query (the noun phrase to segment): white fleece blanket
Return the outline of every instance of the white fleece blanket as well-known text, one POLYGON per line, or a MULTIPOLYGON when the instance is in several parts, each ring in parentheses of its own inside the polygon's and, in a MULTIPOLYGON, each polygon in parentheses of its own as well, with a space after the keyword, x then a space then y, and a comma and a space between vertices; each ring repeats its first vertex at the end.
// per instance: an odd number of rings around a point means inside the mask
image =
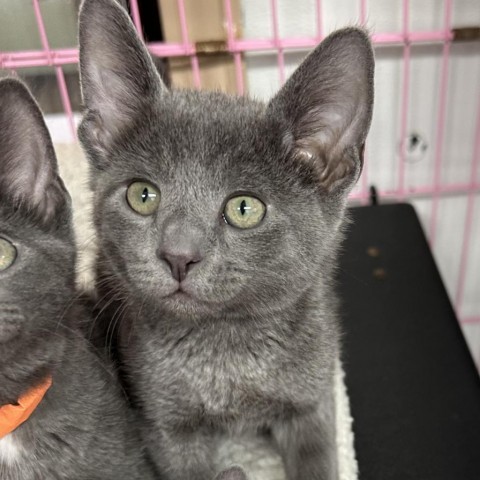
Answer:
MULTIPOLYGON (((94 273, 93 268, 96 252, 95 236, 91 218, 91 194, 88 188, 88 165, 79 144, 55 144, 61 174, 73 200, 75 230, 79 253, 78 266, 78 284, 81 289, 89 291, 93 290, 94 273)), ((224 445, 219 453, 218 460, 219 465, 226 466, 235 463, 243 466, 250 475, 251 480, 285 480, 285 475, 280 458, 266 443, 259 439, 251 438, 229 442, 224 445)), ((358 469, 353 444, 352 420, 348 398, 344 381, 344 373, 338 361, 335 385, 337 433, 337 440, 340 480, 358 480, 358 469)))

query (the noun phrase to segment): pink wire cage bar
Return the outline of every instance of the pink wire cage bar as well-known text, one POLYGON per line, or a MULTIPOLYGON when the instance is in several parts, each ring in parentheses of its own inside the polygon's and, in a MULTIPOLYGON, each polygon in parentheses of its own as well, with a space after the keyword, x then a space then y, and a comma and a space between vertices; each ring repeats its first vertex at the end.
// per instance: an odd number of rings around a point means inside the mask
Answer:
MULTIPOLYGON (((396 188, 380 189, 379 194, 385 198, 399 199, 432 198, 432 203, 428 237, 433 246, 437 240, 438 207, 440 198, 452 195, 464 195, 468 198, 464 224, 461 256, 459 264, 458 280, 454 297, 455 308, 462 322, 466 324, 480 323, 480 315, 468 317, 460 315, 464 296, 469 254, 473 243, 472 230, 474 219, 475 200, 480 191, 480 102, 477 109, 476 130, 472 156, 470 182, 447 184, 441 183, 441 171, 444 152, 444 141, 446 124, 450 49, 455 37, 452 28, 452 14, 453 0, 443 0, 443 28, 439 30, 423 31, 414 31, 410 29, 411 0, 402 0, 402 28, 400 32, 387 32, 373 33, 372 38, 375 48, 394 45, 400 46, 403 50, 401 82, 400 139, 407 139, 409 104, 411 90, 410 80, 411 72, 411 49, 413 45, 428 44, 442 45, 442 58, 439 81, 438 116, 435 135, 433 176, 429 184, 413 188, 406 187, 405 179, 407 166, 405 145, 401 146, 396 188)), ((323 23, 324 7, 321 0, 316 0, 315 9, 316 35, 308 37, 283 38, 280 34, 278 11, 278 0, 269 0, 273 38, 245 39, 236 37, 231 0, 224 0, 225 24, 227 35, 226 49, 233 56, 237 91, 241 96, 246 90, 241 55, 246 52, 270 52, 277 55, 278 73, 281 84, 286 78, 284 55, 286 51, 311 49, 324 38, 323 23)), ((49 66, 54 68, 59 92, 72 137, 76 140, 76 125, 62 66, 78 63, 78 48, 50 48, 39 0, 31 0, 42 46, 42 50, 8 52, 0 50, 0 69, 14 73, 19 70, 30 67, 49 66)), ((201 72, 195 44, 190 41, 184 0, 176 0, 182 39, 181 43, 151 43, 147 46, 153 55, 161 57, 190 57, 194 86, 201 89, 201 72)), ((369 172, 367 159, 360 183, 360 188, 352 195, 351 199, 366 203, 369 197, 369 172)), ((142 27, 138 0, 130 0, 131 15, 137 29, 142 36, 142 27)), ((359 24, 368 25, 368 0, 351 0, 357 3, 359 10, 359 24)))

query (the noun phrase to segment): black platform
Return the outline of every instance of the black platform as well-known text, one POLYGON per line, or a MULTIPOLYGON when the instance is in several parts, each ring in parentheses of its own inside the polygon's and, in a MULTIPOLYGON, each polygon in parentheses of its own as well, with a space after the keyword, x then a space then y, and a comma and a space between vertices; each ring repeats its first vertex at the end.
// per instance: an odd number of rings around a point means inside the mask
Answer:
POLYGON ((350 228, 341 262, 340 279, 345 332, 343 357, 354 424, 355 444, 361 480, 480 480, 480 380, 414 210, 411 206, 402 204, 351 208, 353 224, 350 228))

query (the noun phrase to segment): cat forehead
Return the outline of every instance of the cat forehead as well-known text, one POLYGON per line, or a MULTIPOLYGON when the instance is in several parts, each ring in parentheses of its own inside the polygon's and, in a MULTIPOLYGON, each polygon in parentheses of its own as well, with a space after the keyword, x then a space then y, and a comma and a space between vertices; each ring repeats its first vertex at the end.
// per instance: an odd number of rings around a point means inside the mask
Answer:
POLYGON ((178 111, 184 110, 188 115, 218 118, 229 118, 233 120, 239 119, 252 118, 263 113, 265 109, 265 104, 245 96, 241 96, 231 95, 218 91, 184 90, 173 90, 167 94, 163 94, 160 99, 159 104, 160 108, 164 105, 168 105, 178 111))
POLYGON ((122 164, 128 163, 130 168, 145 168, 152 173, 169 171, 173 172, 184 167, 188 170, 215 172, 216 176, 234 171, 238 174, 247 173, 252 169, 260 169, 267 173, 268 167, 273 165, 284 149, 284 139, 265 114, 265 106, 261 103, 246 98, 229 96, 218 92, 174 91, 159 99, 148 114, 139 116, 136 123, 120 141, 119 148, 124 151, 125 160, 122 164))
POLYGON ((118 148, 110 149, 111 160, 105 170, 105 185, 135 179, 142 179, 151 181, 159 186, 166 183, 176 187, 183 192, 217 192, 222 195, 236 190, 253 191, 269 191, 277 197, 284 190, 297 195, 309 194, 316 189, 315 177, 310 162, 298 162, 293 154, 293 138, 285 118, 270 115, 264 103, 244 97, 230 96, 220 92, 184 91, 179 90, 166 93, 153 104, 148 112, 137 116, 135 122, 119 141, 118 148))
POLYGON ((257 137, 259 130, 265 130, 265 107, 262 103, 243 97, 231 96, 218 92, 184 91, 179 90, 163 95, 155 106, 154 114, 163 133, 173 135, 174 145, 183 144, 198 149, 202 147, 210 148, 214 145, 222 147, 228 147, 224 142, 228 142, 236 148, 240 143, 257 137))

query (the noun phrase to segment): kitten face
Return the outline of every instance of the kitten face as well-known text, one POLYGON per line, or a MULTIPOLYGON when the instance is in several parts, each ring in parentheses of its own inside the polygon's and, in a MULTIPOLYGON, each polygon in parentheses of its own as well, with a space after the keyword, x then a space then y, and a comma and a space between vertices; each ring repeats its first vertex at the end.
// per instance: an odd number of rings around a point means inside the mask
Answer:
POLYGON ((298 168, 282 138, 277 134, 278 122, 268 117, 262 107, 252 102, 226 98, 218 94, 174 93, 151 116, 156 120, 143 125, 139 135, 132 136, 127 144, 119 141, 109 159, 112 167, 96 181, 97 223, 107 259, 116 272, 124 287, 141 301, 144 296, 150 303, 159 302, 170 311, 190 313, 233 311, 244 305, 272 308, 272 301, 280 308, 285 296, 299 295, 310 285, 322 262, 322 250, 316 247, 322 241, 326 247, 338 225, 338 218, 332 218, 330 203, 317 191, 311 167, 298 168), (255 227, 242 229, 228 223, 224 217, 227 200, 240 195, 255 197, 265 205, 265 215, 255 227), (129 204, 127 196, 128 187, 136 180, 147 182, 158 189, 160 200, 157 210, 151 215, 138 214, 129 204), (172 274, 170 264, 162 257, 169 251, 196 252, 197 260, 190 265, 181 286, 172 274), (180 112, 177 107, 181 101, 184 107, 180 112))
POLYGON ((70 224, 69 198, 56 172, 56 162, 48 134, 37 106, 24 86, 16 80, 5 80, 0 83, 0 179, 0 352, 2 361, 15 354, 21 347, 48 337, 45 332, 52 332, 72 296, 74 281, 74 257, 73 240, 70 224))
POLYGON ((47 234, 23 222, 3 207, 0 211, 0 243, 4 244, 3 252, 12 252, 15 257, 12 264, 7 268, 0 270, 0 345, 13 342, 26 336, 41 332, 45 327, 52 331, 52 326, 58 320, 72 295, 73 281, 73 249, 60 239, 47 234))
MULTIPOLYGON (((371 118, 373 58, 367 37, 363 31, 348 29, 334 34, 312 53, 268 106, 218 93, 168 91, 157 74, 149 56, 124 11, 110 0, 96 2, 85 0, 80 17, 80 55, 83 96, 87 109, 79 133, 94 168, 92 182, 95 193, 96 222, 105 270, 115 275, 117 283, 130 297, 184 318, 250 311, 260 314, 265 310, 273 311, 293 301, 318 282, 323 273, 328 275, 347 194, 361 171, 362 148, 371 118), (252 200, 261 212, 250 228, 237 228, 225 208, 229 200, 239 196, 252 200), (139 210, 128 200, 132 190, 138 198, 139 210)), ((245 217, 247 202, 233 209, 234 216, 245 217)))

